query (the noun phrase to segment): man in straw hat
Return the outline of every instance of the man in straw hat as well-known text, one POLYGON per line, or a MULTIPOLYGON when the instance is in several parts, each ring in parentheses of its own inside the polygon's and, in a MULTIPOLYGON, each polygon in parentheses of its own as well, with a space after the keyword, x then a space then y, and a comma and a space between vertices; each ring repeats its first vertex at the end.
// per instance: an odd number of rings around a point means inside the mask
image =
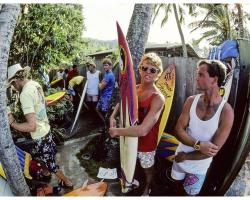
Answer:
POLYGON ((17 123, 10 112, 8 115, 9 121, 11 127, 19 131, 24 132, 29 132, 33 140, 34 144, 31 149, 31 153, 32 157, 36 160, 42 165, 44 169, 48 170, 50 173, 54 173, 60 180, 60 185, 64 187, 73 188, 72 182, 65 176, 56 163, 56 146, 52 138, 52 135, 50 131, 50 127, 46 112, 44 93, 40 84, 32 80, 28 80, 29 67, 22 68, 20 64, 16 64, 8 67, 8 83, 20 92, 20 99, 22 110, 25 116, 26 122, 22 123, 17 123))

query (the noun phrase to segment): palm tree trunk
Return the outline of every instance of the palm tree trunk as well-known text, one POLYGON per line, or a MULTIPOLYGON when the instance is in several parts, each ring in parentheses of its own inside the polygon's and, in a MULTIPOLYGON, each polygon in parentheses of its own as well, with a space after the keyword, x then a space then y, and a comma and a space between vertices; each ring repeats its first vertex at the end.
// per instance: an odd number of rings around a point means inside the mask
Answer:
POLYGON ((144 53, 146 44, 147 42, 153 11, 153 4, 135 4, 132 16, 130 22, 126 38, 127 38, 128 43, 133 61, 134 67, 136 74, 136 78, 138 84, 139 81, 139 76, 138 67, 140 60, 144 53))
POLYGON ((183 52, 183 57, 187 58, 188 57, 187 53, 187 50, 184 37, 181 27, 180 22, 178 15, 177 8, 176 9, 176 4, 173 4, 174 13, 178 29, 181 39, 183 52))
POLYGON ((228 4, 225 4, 226 15, 228 27, 228 32, 227 39, 231 40, 232 36, 231 29, 230 19, 229 15, 228 4))
POLYGON ((244 38, 244 32, 243 19, 243 15, 242 4, 236 4, 236 6, 238 13, 238 35, 240 38, 244 38))
POLYGON ((26 196, 30 195, 30 192, 23 175, 16 152, 16 150, 11 136, 10 129, 7 117, 6 106, 6 81, 8 57, 9 53, 10 45, 14 31, 17 19, 20 12, 20 4, 2 4, 0 7, 0 73, 0 134, 0 160, 5 171, 7 176, 7 180, 9 184, 14 195, 22 196, 26 196))

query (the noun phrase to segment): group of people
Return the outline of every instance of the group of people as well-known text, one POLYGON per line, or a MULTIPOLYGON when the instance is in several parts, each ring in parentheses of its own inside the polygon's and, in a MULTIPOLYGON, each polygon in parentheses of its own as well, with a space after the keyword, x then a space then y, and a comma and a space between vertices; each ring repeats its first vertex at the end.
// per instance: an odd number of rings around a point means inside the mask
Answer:
MULTIPOLYGON (((8 112, 8 119, 11 128, 30 134, 33 141, 33 144, 30 150, 33 159, 39 162, 41 165, 45 174, 49 175, 52 173, 56 175, 59 179, 59 185, 65 188, 73 188, 73 184, 71 180, 67 178, 59 167, 56 162, 56 146, 52 138, 49 121, 46 112, 46 104, 44 94, 42 87, 38 82, 28 79, 29 72, 30 68, 27 67, 23 68, 20 64, 16 64, 8 67, 8 80, 9 86, 16 90, 20 93, 20 101, 22 110, 25 117, 25 123, 18 123, 14 118, 11 112, 8 112)), ((91 108, 96 109, 102 119, 107 111, 113 88, 115 78, 112 72, 112 63, 110 59, 105 59, 103 62, 103 66, 105 73, 104 77, 102 81, 99 80, 100 73, 93 62, 88 63, 88 68, 87 77, 88 83, 86 100, 89 104, 91 108), (100 98, 99 95, 99 90, 100 92, 100 98)), ((67 74, 68 82, 68 89, 71 96, 73 97, 79 94, 82 88, 84 77, 79 75, 76 64, 74 65, 72 70, 67 74)), ((65 74, 62 69, 58 74, 63 77, 65 74)))
MULTIPOLYGON (((204 182, 207 171, 212 161, 227 139, 233 124, 234 114, 232 107, 220 96, 219 89, 223 82, 226 76, 226 68, 224 64, 217 60, 201 60, 197 65, 197 75, 196 79, 198 88, 201 92, 200 94, 188 97, 184 104, 183 108, 176 125, 174 133, 177 138, 180 142, 176 151, 171 173, 171 177, 175 180, 176 187, 175 187, 177 195, 198 195, 204 182)), ((141 82, 137 87, 139 123, 140 124, 125 128, 121 128, 117 127, 115 118, 119 110, 119 103, 115 108, 110 118, 110 127, 109 132, 111 137, 124 136, 138 137, 138 159, 146 178, 146 184, 142 195, 149 195, 151 191, 151 186, 154 175, 155 151, 156 153, 159 124, 164 106, 164 97, 156 86, 155 83, 163 71, 161 59, 154 53, 148 53, 143 56, 138 67, 141 78, 141 82)))
MULTIPOLYGON (((218 153, 228 137, 233 124, 234 114, 232 107, 219 95, 219 89, 226 76, 226 68, 220 61, 214 60, 201 60, 197 65, 197 76, 196 81, 201 94, 188 97, 184 104, 183 108, 176 125, 174 133, 180 143, 177 149, 172 168, 171 175, 176 184, 176 189, 179 195, 198 195, 213 157, 218 153)), ((139 123, 133 126, 125 128, 119 128, 116 122, 116 117, 119 111, 119 104, 116 105, 110 119, 110 124, 109 133, 111 137, 124 136, 138 137, 139 141, 138 148, 138 161, 145 174, 146 182, 143 195, 149 195, 154 174, 155 155, 156 151, 159 125, 163 111, 165 102, 164 96, 156 86, 155 83, 163 71, 162 62, 159 56, 154 53, 147 53, 142 58, 138 67, 141 78, 141 82, 137 87, 139 123)), ((55 161, 56 149, 50 133, 50 127, 46 113, 45 101, 43 92, 40 85, 34 81, 27 79, 27 71, 18 64, 8 67, 8 82, 20 92, 20 98, 26 121, 25 123, 17 123, 11 114, 8 114, 10 126, 13 128, 23 132, 29 132, 35 143, 31 151, 34 158, 42 162, 47 170, 51 173, 55 173, 58 177, 62 186, 69 187, 73 187, 73 183, 61 171, 55 161)), ((88 80, 86 100, 89 107, 96 110, 103 122, 106 114, 109 108, 112 91, 115 83, 115 79, 112 69, 112 63, 110 59, 103 59, 104 78, 100 81, 100 73, 93 62, 88 63, 87 81, 88 80)), ((75 87, 77 75, 69 81, 69 89, 71 96, 76 95, 75 87)))

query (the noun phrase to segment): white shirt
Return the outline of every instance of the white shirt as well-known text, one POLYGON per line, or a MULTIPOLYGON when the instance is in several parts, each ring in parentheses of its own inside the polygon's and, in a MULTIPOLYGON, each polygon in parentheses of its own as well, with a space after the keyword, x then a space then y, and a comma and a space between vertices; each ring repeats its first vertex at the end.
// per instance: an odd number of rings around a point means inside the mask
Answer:
MULTIPOLYGON (((202 120, 197 116, 196 111, 197 104, 199 99, 202 94, 197 94, 191 106, 190 111, 190 119, 189 124, 186 130, 189 135, 196 140, 203 141, 211 141, 211 140, 219 126, 220 115, 226 101, 223 99, 220 104, 217 110, 213 116, 213 117, 207 120, 202 120)), ((188 173, 197 174, 206 174, 208 168, 209 168, 210 164, 212 161, 212 157, 208 157, 210 158, 199 160, 186 160, 183 162, 177 163, 182 169, 188 173)), ((179 152, 190 152, 194 151, 194 148, 183 144, 179 142, 179 146, 177 147, 176 154, 179 152)))
POLYGON ((64 71, 62 72, 58 71, 57 73, 57 77, 58 79, 62 79, 63 77, 64 71))
POLYGON ((95 73, 91 73, 90 71, 87 71, 87 78, 88 82, 87 89, 87 94, 90 95, 98 95, 99 90, 98 87, 99 81, 99 77, 100 71, 98 70, 97 69, 95 73))

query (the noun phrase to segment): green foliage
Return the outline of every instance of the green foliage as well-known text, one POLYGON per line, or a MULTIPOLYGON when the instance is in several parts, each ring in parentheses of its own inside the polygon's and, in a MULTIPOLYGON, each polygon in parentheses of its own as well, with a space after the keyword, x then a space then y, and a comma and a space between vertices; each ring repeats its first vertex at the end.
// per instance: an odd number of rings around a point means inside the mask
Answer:
MULTIPOLYGON (((54 105, 51 105, 46 107, 47 113, 51 128, 51 132, 56 143, 59 144, 59 143, 64 141, 66 133, 66 129, 63 126, 63 122, 65 121, 65 117, 73 112, 73 105, 68 96, 66 95, 67 96, 60 100, 54 105)), ((13 116, 18 123, 22 123, 26 121, 22 110, 18 92, 14 92, 8 102, 8 105, 13 116)), ((29 137, 29 135, 21 132, 14 129, 12 129, 12 133, 14 138, 16 137, 20 137, 21 136, 27 138, 29 137)), ((61 90, 60 88, 54 89, 56 88, 50 88, 46 93, 45 91, 45 96, 47 96, 51 94, 53 94, 61 90)))
POLYGON ((57 66, 64 61, 66 62, 75 58, 79 53, 85 44, 82 37, 82 32, 84 27, 83 22, 82 9, 80 5, 66 4, 27 4, 22 6, 27 10, 22 13, 15 29, 15 31, 11 46, 9 63, 19 62, 24 65, 28 65, 31 67, 42 65, 57 66))
MULTIPOLYGON (((197 7, 198 9, 192 15, 196 17, 197 16, 201 15, 205 16, 200 20, 192 22, 189 26, 194 29, 191 30, 194 31, 198 29, 202 29, 203 31, 201 37, 195 40, 196 45, 197 44, 201 42, 201 41, 205 39, 211 43, 209 44, 216 45, 220 44, 224 41, 228 39, 234 39, 238 38, 239 33, 238 32, 238 13, 235 12, 235 8, 231 7, 227 4, 198 4, 197 7)), ((245 23, 248 15, 246 13, 242 13, 244 14, 243 21, 242 23, 245 23)), ((249 31, 244 26, 244 31, 246 36, 249 35, 249 31)))
MULTIPOLYGON (((69 112, 73 112, 73 105, 68 95, 65 95, 67 96, 63 98, 54 105, 47 106, 47 114, 49 119, 51 123, 55 123, 56 124, 60 121, 64 119, 64 118, 68 111, 69 112)), ((48 95, 53 94, 62 90, 59 88, 49 88, 47 92, 45 92, 45 96, 50 96, 48 95)), ((60 125, 59 123, 58 125, 60 125)))

